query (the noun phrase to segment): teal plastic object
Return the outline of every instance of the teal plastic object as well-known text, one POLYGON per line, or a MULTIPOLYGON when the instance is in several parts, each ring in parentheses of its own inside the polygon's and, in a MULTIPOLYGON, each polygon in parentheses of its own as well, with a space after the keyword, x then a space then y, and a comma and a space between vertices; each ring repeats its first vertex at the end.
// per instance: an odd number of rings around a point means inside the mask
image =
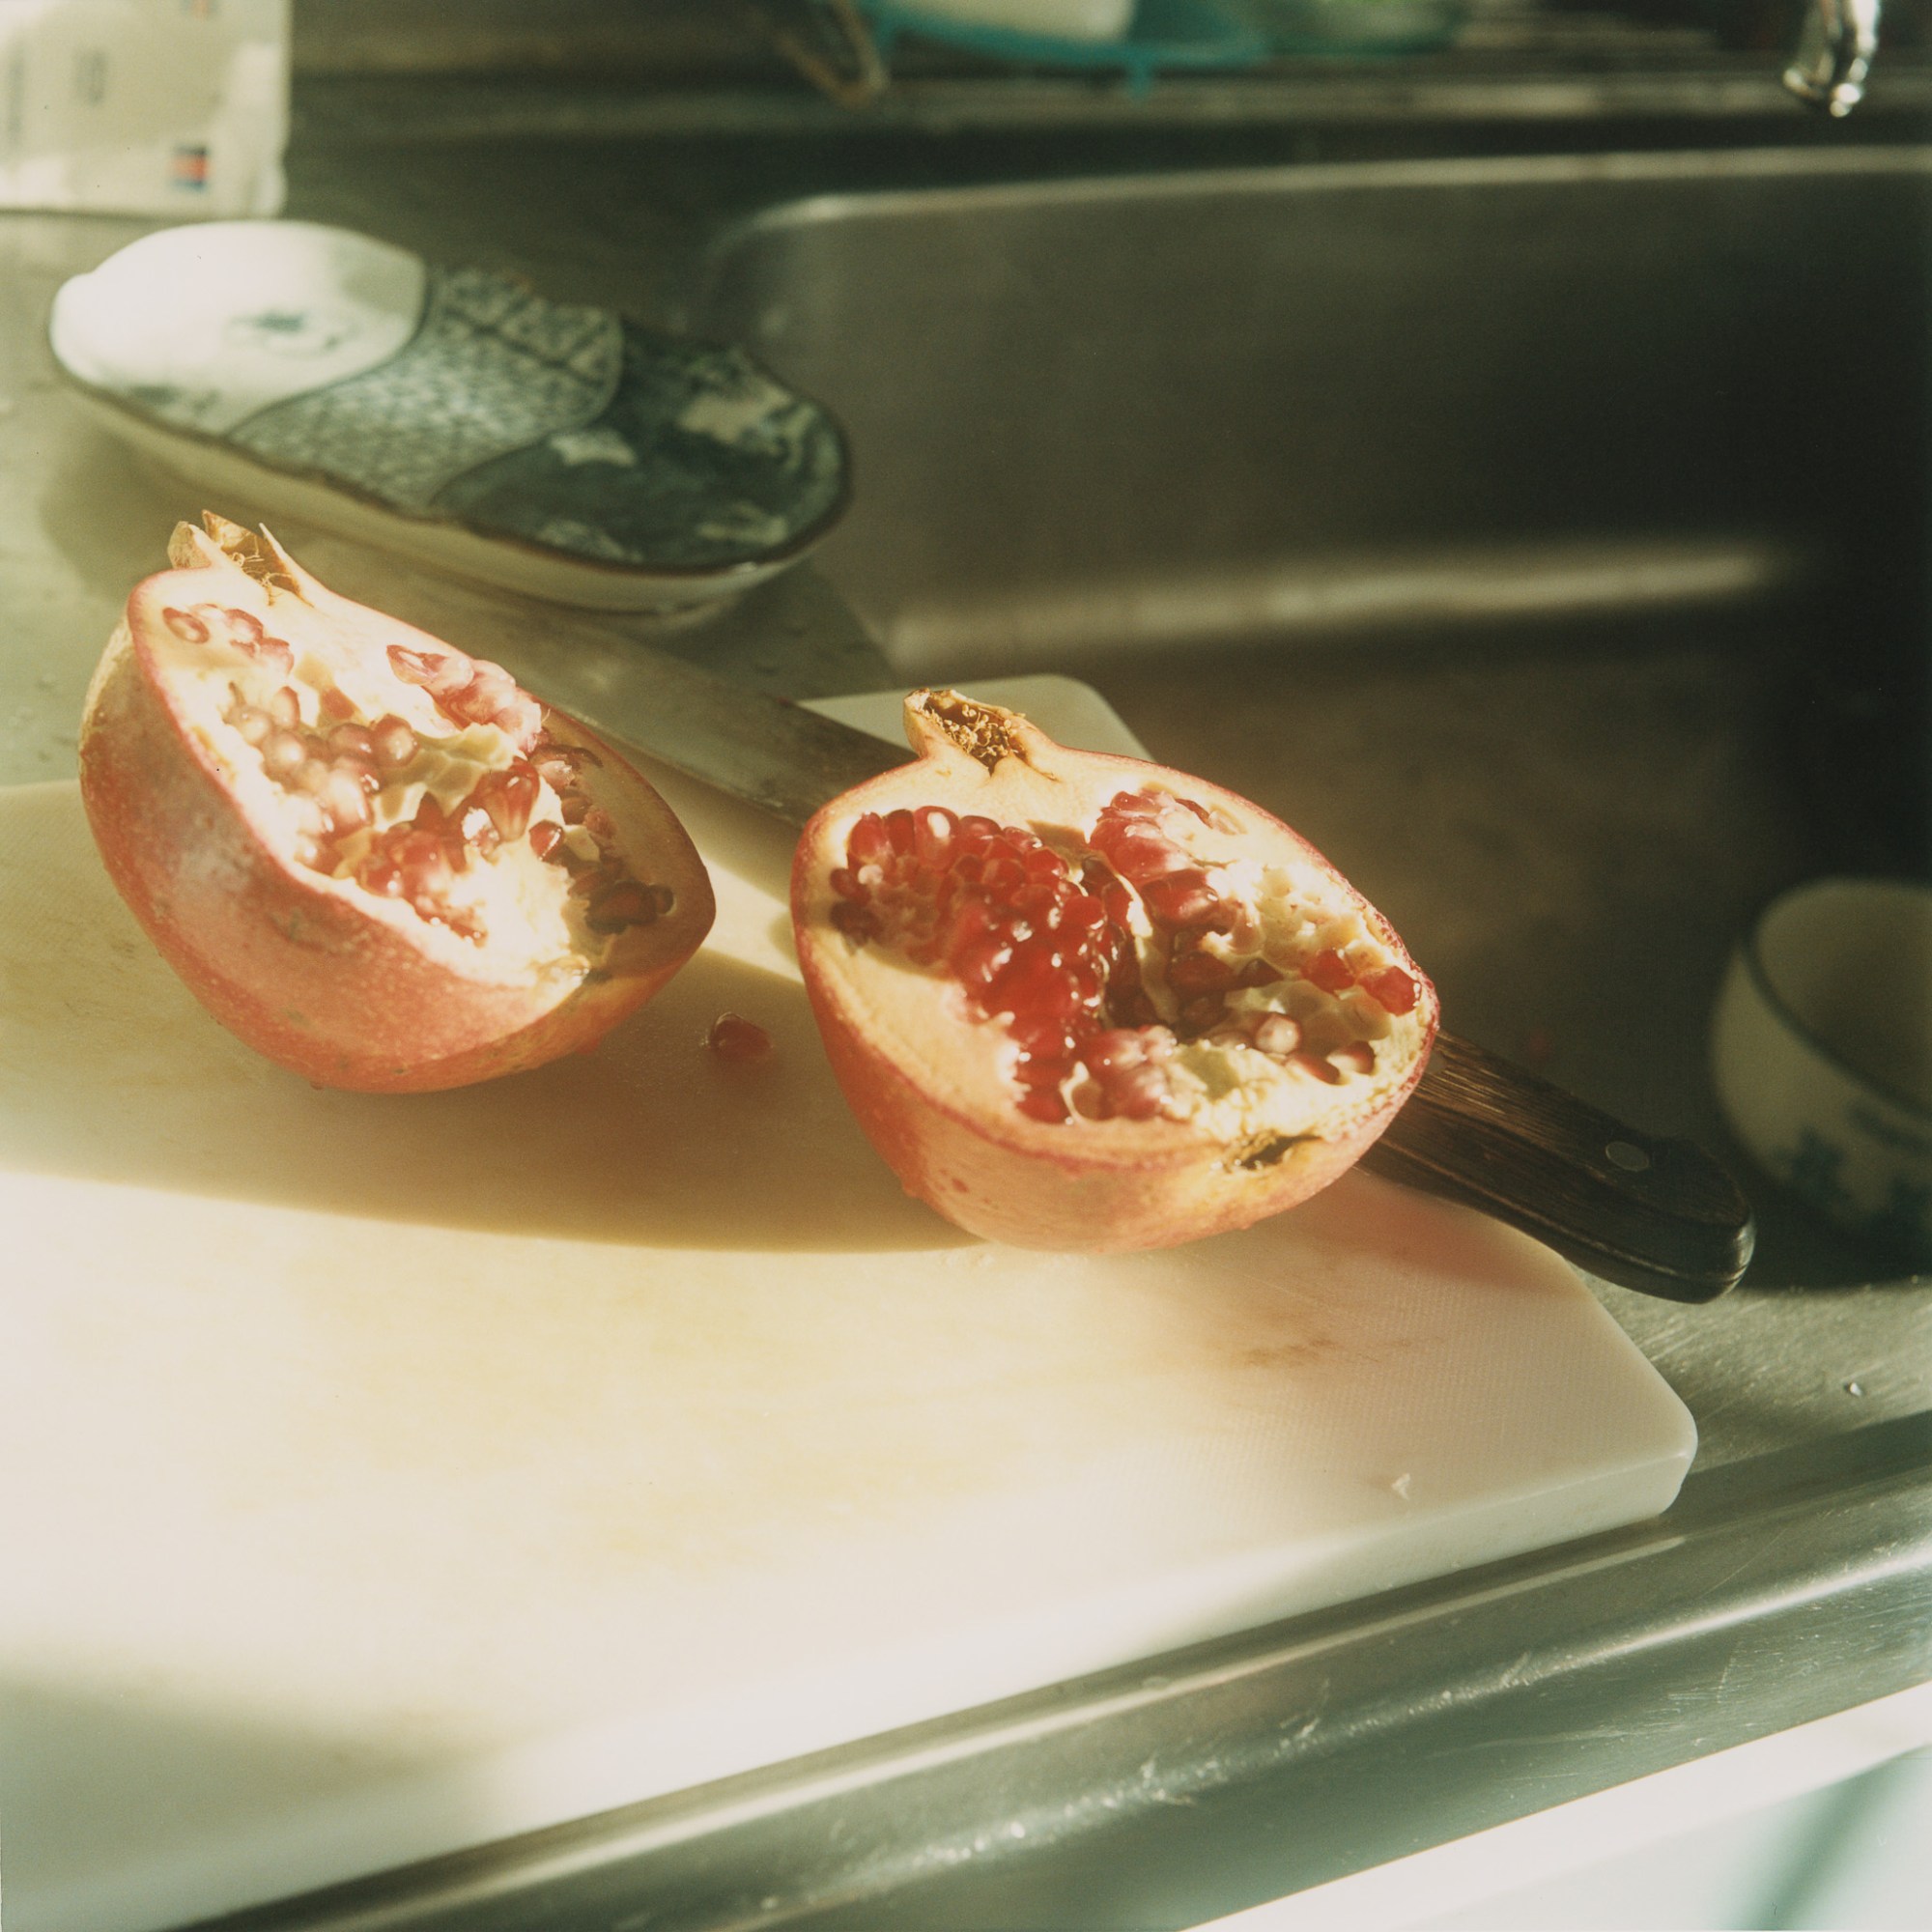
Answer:
POLYGON ((1211 0, 1140 0, 1125 35, 1109 41, 1035 34, 960 20, 890 0, 865 0, 881 59, 887 59, 901 33, 911 33, 994 58, 1024 65, 1045 65, 1122 72, 1133 93, 1145 93, 1161 71, 1245 68, 1268 57, 1268 43, 1249 23, 1211 0))

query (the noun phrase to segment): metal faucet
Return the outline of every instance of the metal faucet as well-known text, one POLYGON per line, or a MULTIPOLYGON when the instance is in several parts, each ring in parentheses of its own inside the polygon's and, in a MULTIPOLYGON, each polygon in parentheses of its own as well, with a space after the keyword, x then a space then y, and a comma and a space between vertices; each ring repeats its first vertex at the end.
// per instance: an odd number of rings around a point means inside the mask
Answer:
POLYGON ((1794 59, 1782 75, 1784 86, 1801 99, 1839 118, 1849 114, 1863 96, 1865 79, 1877 46, 1882 0, 1809 0, 1794 59))

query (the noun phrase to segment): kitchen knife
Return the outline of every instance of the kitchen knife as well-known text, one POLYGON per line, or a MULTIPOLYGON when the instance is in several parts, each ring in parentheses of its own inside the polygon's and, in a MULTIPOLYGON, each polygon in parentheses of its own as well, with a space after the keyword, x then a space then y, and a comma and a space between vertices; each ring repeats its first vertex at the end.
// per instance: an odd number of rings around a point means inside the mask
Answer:
MULTIPOLYGON (((1441 1033, 1419 1084, 1364 1161, 1373 1171, 1486 1212, 1537 1237, 1582 1269, 1613 1283, 1680 1302, 1710 1301, 1737 1283, 1750 1258, 1754 1235, 1751 1209, 1728 1173, 1690 1141, 1644 1134, 1469 1041, 1441 1033)), ((571 712, 602 734, 798 826, 842 790, 908 760, 908 751, 635 639, 609 621, 412 573, 394 575, 364 552, 330 567, 351 592, 506 666, 531 693, 571 712)), ((803 579, 817 594, 811 619, 855 622, 821 580, 803 579)))

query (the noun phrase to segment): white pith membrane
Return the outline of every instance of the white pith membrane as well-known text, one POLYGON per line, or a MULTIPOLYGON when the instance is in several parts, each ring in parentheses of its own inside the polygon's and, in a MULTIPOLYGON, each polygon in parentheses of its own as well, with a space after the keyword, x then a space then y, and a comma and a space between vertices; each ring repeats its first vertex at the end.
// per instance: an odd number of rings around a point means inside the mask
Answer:
MULTIPOLYGON (((1241 1165, 1271 1166, 1299 1139, 1333 1137, 1406 1080, 1424 1043, 1432 999, 1420 975, 1378 933, 1358 897, 1323 865, 1282 850, 1282 835, 1242 816, 1231 796, 1198 784, 1174 792, 1123 763, 1120 787, 1082 829, 1053 816, 947 800, 958 819, 974 811, 1041 841, 1092 894, 1112 885, 1146 1008, 1123 1011, 1112 989, 1101 1001, 1102 1060, 1147 1069, 1127 1075, 1142 1112, 1132 1117, 1118 1110, 1119 1075, 1097 1075, 1083 1060, 1045 1085, 1065 1112, 1054 1121, 1050 1099, 1029 1117, 1019 1103, 1043 1090, 1010 1019, 964 985, 951 958, 913 959, 894 925, 895 863, 865 858, 882 815, 853 813, 835 829, 825 904, 826 950, 860 1001, 888 1014, 905 1065, 944 1083, 979 1087, 976 1062, 1012 1103, 1017 1131, 1123 1139, 1156 1121, 1225 1147, 1241 1165), (1217 907, 1209 928, 1156 919, 1144 895, 1093 844, 1094 830, 1122 801, 1172 851, 1167 877, 1195 869, 1217 907), (936 1023, 969 1030, 986 1052, 934 1056, 928 1045, 936 1023), (1175 983, 1176 961, 1200 954, 1212 964, 1182 966, 1181 975, 1255 982, 1197 991, 1175 983), (881 928, 867 933, 867 908, 878 913, 881 928)), ((936 801, 904 809, 914 821, 937 809, 936 801)))
POLYGON ((611 823, 576 783, 588 754, 550 739, 539 707, 501 671, 315 587, 318 600, 264 584, 197 531, 198 568, 168 578, 141 637, 166 696, 270 852, 307 882, 405 933, 418 950, 469 978, 528 984, 559 1000, 609 958, 630 925, 650 923, 670 910, 669 891, 632 878, 611 823), (451 716, 466 687, 494 694, 503 723, 451 716), (418 838, 401 865, 396 854, 425 819, 439 830, 440 860, 418 838), (416 678, 397 674, 392 645, 417 669, 416 678), (443 702, 420 680, 426 667, 443 692, 443 702), (627 899, 597 907, 615 885, 627 899))

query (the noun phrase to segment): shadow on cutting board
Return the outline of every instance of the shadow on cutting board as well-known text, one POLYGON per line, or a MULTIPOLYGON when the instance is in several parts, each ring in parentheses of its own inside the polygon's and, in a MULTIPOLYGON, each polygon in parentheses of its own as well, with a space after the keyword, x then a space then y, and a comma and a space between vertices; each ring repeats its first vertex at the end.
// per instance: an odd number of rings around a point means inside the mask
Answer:
POLYGON ((853 1122, 832 1080, 800 985, 710 945, 654 1001, 592 1051, 513 1078, 439 1094, 374 1096, 321 1090, 259 1058, 207 1016, 135 925, 101 869, 71 784, 0 793, 0 1164, 19 1170, 382 1219, 653 1247, 883 1251, 953 1247, 970 1239, 906 1197, 853 1122), (725 1009, 751 1017, 772 1034, 776 1050, 765 1063, 731 1066, 704 1047, 706 1029, 725 1009))

